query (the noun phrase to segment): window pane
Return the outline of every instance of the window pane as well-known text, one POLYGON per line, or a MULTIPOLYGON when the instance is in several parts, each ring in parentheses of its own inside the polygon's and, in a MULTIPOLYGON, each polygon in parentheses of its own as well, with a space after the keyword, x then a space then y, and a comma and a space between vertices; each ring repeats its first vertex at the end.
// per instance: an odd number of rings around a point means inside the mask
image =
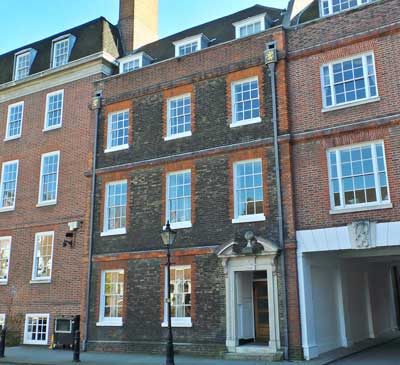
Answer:
POLYGON ((61 125, 62 116, 63 100, 63 92, 57 92, 56 94, 52 94, 47 96, 47 107, 46 128, 48 128, 55 127, 61 125))
POLYGON ((64 65, 68 63, 69 53, 69 39, 64 39, 53 44, 53 67, 58 67, 64 65))
POLYGON ((342 194, 343 194, 344 205, 349 205, 379 202, 377 193, 377 189, 381 189, 381 202, 389 199, 388 194, 386 168, 383 153, 383 147, 382 143, 378 143, 360 147, 352 147, 335 151, 329 153, 329 158, 331 174, 331 193, 333 197, 333 203, 335 207, 341 206, 342 194), (340 153, 340 171, 341 179, 338 178, 339 174, 336 170, 338 169, 336 153, 340 153), (374 155, 377 156, 375 161, 372 160, 374 155), (376 154, 372 153, 375 149, 376 154), (380 179, 377 181, 376 176, 380 179))
POLYGON ((54 153, 56 154, 47 155, 42 158, 41 177, 41 183, 40 202, 53 201, 56 199, 57 191, 58 171, 59 165, 59 157, 58 153, 54 153))
POLYGON ((106 214, 106 221, 105 230, 108 231, 109 230, 122 229, 126 227, 126 214, 127 192, 127 181, 121 181, 123 182, 110 183, 107 185, 107 189, 106 214))
POLYGON ((102 300, 103 302, 102 317, 106 320, 114 319, 122 317, 123 300, 124 290, 124 271, 112 271, 110 272, 103 272, 103 290, 102 288, 103 296, 102 300))
POLYGON ((233 108, 233 121, 236 122, 252 119, 260 117, 260 110, 259 95, 258 80, 251 81, 246 81, 239 84, 234 85, 233 108))
POLYGON ((169 136, 191 131, 191 100, 190 95, 186 96, 183 96, 177 99, 171 100, 168 103, 168 134, 169 136))
POLYGON ((52 262, 53 235, 54 234, 36 234, 35 257, 35 266, 34 278, 51 278, 52 262))
POLYGON ((129 121, 129 111, 125 111, 116 113, 110 115, 109 120, 108 144, 108 148, 115 148, 115 147, 128 145, 129 121))
POLYGON ((171 316, 175 318, 182 318, 191 316, 191 267, 171 267, 170 287, 171 291, 171 316))
POLYGON ((167 194, 167 210, 168 214, 167 219, 170 223, 187 222, 191 222, 191 174, 190 170, 185 172, 181 172, 169 174, 167 178, 168 189, 167 194))
POLYGON ((23 116, 23 112, 24 104, 20 103, 22 104, 13 105, 9 107, 8 117, 7 128, 7 138, 11 138, 20 136, 21 134, 23 116))

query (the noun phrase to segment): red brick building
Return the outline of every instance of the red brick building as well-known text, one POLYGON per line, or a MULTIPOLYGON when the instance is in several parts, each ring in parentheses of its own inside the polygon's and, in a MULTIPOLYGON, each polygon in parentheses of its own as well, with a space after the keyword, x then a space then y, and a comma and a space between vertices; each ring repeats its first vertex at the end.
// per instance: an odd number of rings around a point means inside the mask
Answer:
POLYGON ((0 162, 2 166, 0 188, 0 324, 7 323, 9 330, 8 339, 27 344, 49 344, 55 331, 54 325, 58 318, 57 331, 70 331, 70 318, 81 313, 82 299, 85 295, 85 257, 89 231, 88 208, 92 181, 84 175, 92 168, 92 146, 94 138, 92 112, 89 108, 93 82, 113 72, 115 60, 119 55, 116 38, 116 29, 102 17, 88 23, 10 52, 0 55, 0 162))
POLYGON ((400 6, 397 0, 352 2, 324 0, 312 2, 292 19, 287 34, 287 71, 294 194, 302 333, 302 345, 307 359, 336 348, 345 347, 367 339, 380 339, 396 335, 399 327, 399 272, 400 252, 399 229, 400 219, 399 172, 399 107, 400 6))

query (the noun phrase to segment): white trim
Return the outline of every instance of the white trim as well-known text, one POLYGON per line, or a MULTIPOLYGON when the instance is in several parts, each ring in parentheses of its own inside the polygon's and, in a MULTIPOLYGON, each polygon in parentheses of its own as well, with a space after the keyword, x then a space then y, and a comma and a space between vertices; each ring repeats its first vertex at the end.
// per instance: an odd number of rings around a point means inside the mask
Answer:
POLYGON ((144 52, 141 52, 130 55, 128 55, 124 57, 118 59, 119 67, 119 73, 121 74, 129 72, 135 71, 136 69, 124 72, 123 67, 126 63, 129 63, 138 60, 139 62, 139 69, 145 66, 144 60, 146 57, 146 62, 148 59, 150 63, 152 59, 152 58, 144 52))
POLYGON ((119 235, 126 234, 126 226, 128 222, 126 222, 127 215, 126 212, 128 208, 128 182, 127 178, 122 180, 114 181, 107 182, 105 185, 104 203, 103 222, 103 231, 100 236, 104 236, 119 235), (108 227, 108 206, 109 190, 109 186, 113 185, 117 185, 118 184, 126 184, 127 190, 126 202, 125 209, 125 227, 110 230, 108 227))
MULTIPOLYGON (((170 221, 171 228, 174 229, 191 228, 192 226, 191 217, 192 219, 192 208, 193 210, 192 203, 192 193, 193 195, 192 186, 192 173, 191 169, 187 169, 183 170, 171 171, 166 174, 166 190, 165 195, 166 193, 165 205, 166 203, 165 210, 165 222, 170 221), (175 222, 171 222, 170 219, 170 211, 168 201, 169 203, 169 177, 172 175, 183 174, 185 173, 190 173, 190 192, 191 214, 190 221, 175 222)), ((164 230, 165 228, 167 226, 164 226, 164 230)))
POLYGON ((2 236, 1 238, 0 236, 0 241, 6 241, 8 246, 8 256, 7 260, 8 260, 7 274, 7 278, 5 279, 0 279, 0 285, 7 285, 8 283, 9 274, 10 266, 11 251, 12 243, 12 236, 2 236))
MULTIPOLYGON (((188 328, 192 327, 192 302, 191 305, 191 317, 171 317, 171 323, 172 327, 177 327, 188 328)), ((161 327, 168 327, 168 306, 166 305, 167 301, 167 293, 168 289, 167 276, 167 269, 165 266, 164 285, 164 316, 162 324, 161 322, 161 327)), ((192 299, 193 294, 192 279, 192 265, 172 265, 170 269, 176 269, 183 270, 190 269, 190 279, 191 289, 190 294, 192 299)))
POLYGON ((332 215, 339 214, 352 213, 356 212, 367 211, 379 210, 386 209, 394 208, 392 203, 370 203, 370 204, 362 206, 350 208, 343 208, 331 209, 328 213, 332 215))
POLYGON ((21 102, 14 103, 9 105, 8 108, 7 120, 6 127, 6 132, 4 141, 12 140, 20 138, 22 134, 23 121, 24 115, 24 101, 19 101, 21 102), (10 136, 9 137, 9 133, 10 113, 11 109, 15 107, 19 107, 17 106, 22 105, 22 110, 21 121, 20 132, 18 135, 10 136))
POLYGON ((240 80, 236 80, 232 82, 231 83, 231 120, 230 127, 232 128, 238 126, 262 122, 261 121, 261 116, 254 118, 246 119, 245 119, 241 121, 236 121, 235 108, 235 90, 234 90, 236 85, 241 84, 248 82, 257 81, 258 93, 259 107, 259 111, 260 115, 261 115, 261 109, 260 88, 260 84, 258 76, 254 76, 246 78, 240 80))
POLYGON ((129 144, 124 144, 126 145, 115 146, 117 147, 108 148, 104 149, 104 153, 108 153, 120 151, 129 149, 129 144))
POLYGON ((370 0, 366 3, 362 3, 361 0, 357 0, 357 5, 355 6, 349 7, 348 9, 340 10, 342 11, 333 12, 333 9, 332 0, 319 0, 319 14, 321 18, 324 18, 338 14, 340 14, 360 7, 369 5, 369 4, 374 2, 376 0, 370 0), (328 1, 328 5, 329 13, 324 15, 323 10, 323 3, 324 1, 328 1))
POLYGON ((50 67, 51 68, 56 68, 64 66, 69 63, 72 49, 74 46, 76 38, 74 35, 70 34, 64 34, 52 40, 50 67), (68 49, 67 61, 64 64, 56 66, 54 65, 55 57, 56 56, 54 51, 56 44, 67 41, 68 49))
POLYGON ((114 273, 123 274, 124 278, 123 285, 123 301, 124 303, 125 291, 125 284, 126 280, 125 275, 125 269, 114 269, 110 270, 105 270, 101 271, 101 285, 100 292, 99 315, 99 320, 96 324, 96 326, 123 326, 123 317, 104 318, 103 313, 104 306, 105 304, 104 300, 105 296, 105 277, 106 273, 114 273))
POLYGON ((167 136, 163 137, 164 141, 176 139, 190 136, 192 135, 192 131, 186 131, 181 133, 171 134, 171 126, 170 122, 171 116, 171 109, 170 104, 171 102, 189 97, 190 103, 190 127, 191 129, 193 116, 192 113, 192 97, 191 93, 185 93, 167 99, 166 101, 167 105, 167 136))
POLYGON ((232 223, 234 224, 241 223, 256 222, 261 221, 265 221, 266 219, 265 215, 263 214, 254 214, 252 215, 240 216, 240 217, 232 219, 232 223))
POLYGON ((200 51, 202 48, 202 38, 205 37, 203 33, 197 35, 188 37, 185 38, 174 42, 172 42, 175 47, 175 57, 183 57, 189 54, 181 55, 179 53, 179 48, 183 46, 188 45, 195 42, 197 43, 197 50, 194 52, 189 53, 191 54, 200 51))
POLYGON ((264 12, 264 13, 244 19, 233 23, 232 24, 235 28, 235 38, 238 39, 247 37, 257 33, 250 34, 243 37, 240 36, 240 28, 256 23, 260 22, 261 24, 260 32, 264 31, 266 28, 266 12, 264 12))
POLYGON ((178 139, 192 136, 192 132, 191 131, 187 131, 187 132, 180 133, 169 136, 163 137, 164 142, 165 141, 168 141, 178 139))
POLYGON ((127 233, 126 228, 122 228, 120 229, 116 229, 112 230, 104 231, 100 233, 100 236, 104 237, 105 236, 122 235, 127 233))
POLYGON ((322 100, 322 107, 321 111, 324 112, 345 108, 351 106, 359 105, 380 100, 377 76, 375 59, 373 51, 364 52, 355 54, 341 58, 339 58, 323 64, 320 67, 320 80, 322 100), (334 90, 334 86, 333 65, 356 59, 357 58, 362 58, 363 73, 363 77, 365 85, 365 91, 366 97, 362 99, 358 99, 337 104, 336 99, 336 95, 334 90), (371 97, 370 93, 370 87, 367 63, 367 57, 371 55, 374 68, 376 95, 371 97), (325 90, 324 71, 324 67, 328 67, 329 73, 329 85, 331 92, 332 105, 327 105, 326 102, 325 90))
POLYGON ((24 336, 23 344, 42 345, 47 345, 48 343, 49 336, 48 336, 50 324, 50 314, 45 314, 28 313, 25 317, 24 336), (45 318, 47 319, 46 326, 46 339, 42 341, 35 340, 31 340, 27 339, 28 331, 27 333, 28 325, 28 318, 45 318))
POLYGON ((262 121, 261 117, 256 117, 258 118, 254 118, 238 122, 235 122, 230 124, 230 128, 234 128, 247 125, 259 123, 262 121))
POLYGON ((46 97, 46 102, 45 115, 43 132, 60 128, 62 127, 63 118, 64 98, 64 89, 60 89, 62 90, 55 91, 47 94, 46 97), (48 122, 49 104, 49 100, 51 96, 57 95, 59 94, 63 95, 62 96, 61 105, 61 113, 60 120, 59 124, 53 126, 47 127, 48 122))
POLYGON ((14 210, 16 205, 17 191, 18 182, 19 164, 19 160, 11 160, 13 161, 9 161, 3 162, 2 166, 0 184, 0 212, 6 212, 14 210), (9 165, 14 165, 12 164, 16 164, 16 176, 15 181, 14 198, 14 202, 13 206, 7 207, 2 207, 3 199, 3 187, 4 171, 6 166, 9 165))
POLYGON ((31 67, 34 60, 36 56, 37 51, 32 48, 29 48, 21 50, 14 54, 13 75, 13 80, 18 81, 30 76, 31 67), (17 72, 19 69, 17 68, 20 56, 21 57, 26 55, 29 55, 29 66, 28 73, 27 75, 23 77, 17 78, 17 72))
POLYGON ((38 202, 36 206, 39 207, 44 206, 53 205, 57 203, 58 187, 59 174, 60 164, 60 151, 55 151, 51 152, 45 153, 41 155, 41 165, 40 172, 39 191, 38 202), (43 201, 41 200, 42 190, 42 185, 43 175, 42 177, 43 169, 43 162, 46 157, 50 156, 52 155, 57 155, 58 157, 56 182, 55 199, 47 201, 43 201))
POLYGON ((33 258, 32 271, 31 282, 37 283, 41 282, 45 283, 49 283, 51 280, 53 272, 53 263, 54 241, 54 235, 55 237, 54 231, 47 231, 45 232, 39 232, 35 233, 35 237, 34 252, 33 258), (36 258, 37 252, 38 240, 39 242, 40 237, 44 237, 47 236, 51 236, 52 239, 51 258, 50 276, 44 276, 38 277, 36 276, 37 268, 36 258))
POLYGON ((4 313, 0 313, 0 331, 6 323, 6 314, 4 313))
POLYGON ((331 209, 328 213, 333 214, 348 213, 362 211, 366 211, 393 208, 390 197, 389 180, 386 159, 384 140, 376 140, 374 141, 370 141, 346 145, 330 148, 326 150, 328 173, 328 181, 330 201, 331 209), (355 148, 361 148, 365 146, 371 146, 371 157, 373 165, 373 174, 374 174, 376 197, 378 199, 374 202, 369 202, 357 204, 345 204, 345 198, 343 188, 343 183, 342 170, 340 156, 340 151, 345 150, 349 150, 355 148), (382 148, 383 158, 385 169, 387 184, 388 200, 382 200, 380 188, 381 189, 378 169, 377 165, 376 146, 381 144, 382 148), (339 190, 341 206, 335 206, 334 201, 332 181, 333 178, 331 174, 331 162, 330 155, 333 151, 336 155, 337 177, 334 179, 337 179, 339 184, 339 190))
POLYGON ((232 224, 251 222, 264 221, 266 220, 265 213, 254 214, 250 215, 238 215, 237 192, 237 166, 240 164, 259 162, 261 163, 261 177, 263 197, 263 210, 265 210, 264 203, 265 205, 264 187, 264 183, 263 158, 256 158, 254 159, 235 161, 232 166, 233 172, 233 191, 234 217, 232 220, 232 224))
POLYGON ((107 134, 106 149, 103 151, 106 153, 118 151, 127 149, 129 148, 129 144, 130 122, 130 109, 124 109, 116 111, 115 111, 108 114, 107 121, 107 134), (121 114, 123 113, 128 113, 128 142, 127 144, 119 145, 112 147, 111 148, 112 132, 111 125, 112 117, 115 115, 121 114))

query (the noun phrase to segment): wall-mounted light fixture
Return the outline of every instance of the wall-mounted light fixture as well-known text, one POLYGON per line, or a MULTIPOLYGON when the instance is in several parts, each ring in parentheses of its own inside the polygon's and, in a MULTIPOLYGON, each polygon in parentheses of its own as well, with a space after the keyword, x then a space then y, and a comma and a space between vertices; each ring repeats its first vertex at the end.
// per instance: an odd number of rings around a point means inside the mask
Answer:
POLYGON ((65 247, 69 245, 72 249, 74 247, 76 238, 76 233, 77 231, 80 227, 81 222, 78 221, 68 222, 69 231, 66 233, 65 238, 62 244, 63 247, 65 247))

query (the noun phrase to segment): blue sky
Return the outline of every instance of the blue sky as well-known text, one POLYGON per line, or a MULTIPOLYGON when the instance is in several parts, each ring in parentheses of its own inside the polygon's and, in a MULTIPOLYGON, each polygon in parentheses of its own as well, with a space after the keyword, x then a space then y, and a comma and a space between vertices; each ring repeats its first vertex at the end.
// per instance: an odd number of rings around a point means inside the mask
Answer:
MULTIPOLYGON (((103 16, 113 23, 117 23, 118 15, 119 0, 0 0, 0 54, 4 53, 86 22, 98 17, 103 16)), ((159 36, 164 37, 182 30, 229 14, 257 4, 281 8, 286 8, 287 0, 159 0, 159 36)))

